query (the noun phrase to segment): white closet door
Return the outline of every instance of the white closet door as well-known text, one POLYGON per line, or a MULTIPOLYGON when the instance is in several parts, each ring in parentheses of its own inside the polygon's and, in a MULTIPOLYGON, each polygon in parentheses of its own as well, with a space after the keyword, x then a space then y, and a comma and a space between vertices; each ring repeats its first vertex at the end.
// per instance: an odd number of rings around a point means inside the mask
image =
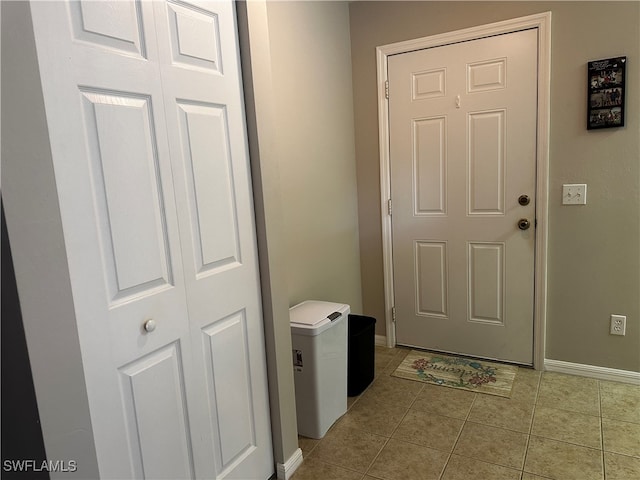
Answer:
POLYGON ((31 7, 62 220, 99 467, 102 478, 268 478, 273 471, 269 426, 254 235, 237 62, 233 8, 229 2, 222 10, 176 2, 81 1, 77 2, 33 2, 31 7), (208 62, 229 62, 229 81, 237 84, 215 97, 201 93, 219 91, 208 62), (172 65, 183 65, 184 75, 171 78, 172 65))

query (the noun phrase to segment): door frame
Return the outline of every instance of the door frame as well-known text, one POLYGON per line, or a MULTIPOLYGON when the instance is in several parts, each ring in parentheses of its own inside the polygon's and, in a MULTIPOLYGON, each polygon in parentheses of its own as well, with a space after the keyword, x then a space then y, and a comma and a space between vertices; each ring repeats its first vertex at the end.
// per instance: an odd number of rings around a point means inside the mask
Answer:
POLYGON ((535 252, 533 365, 536 370, 544 367, 547 290, 548 196, 550 87, 551 47, 551 11, 411 40, 376 47, 379 133, 381 206, 381 223, 382 227, 386 345, 391 348, 396 345, 394 306, 394 288, 392 242, 391 187, 389 138, 388 75, 388 56, 398 54, 407 53, 417 50, 478 39, 499 34, 506 34, 528 29, 538 29, 538 70, 536 184, 536 209, 535 252))

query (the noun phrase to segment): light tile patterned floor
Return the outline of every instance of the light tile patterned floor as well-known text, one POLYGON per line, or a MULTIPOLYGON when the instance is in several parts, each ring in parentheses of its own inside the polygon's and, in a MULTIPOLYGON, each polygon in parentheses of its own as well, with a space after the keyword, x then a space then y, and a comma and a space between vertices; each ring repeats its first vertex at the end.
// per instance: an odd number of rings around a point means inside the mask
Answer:
POLYGON ((594 480, 640 480, 640 386, 591 379, 548 372, 542 373, 520 368, 510 399, 424 384, 389 376, 410 350, 390 349, 376 346, 376 379, 362 395, 348 399, 348 413, 338 420, 322 440, 298 438, 305 459, 292 480, 594 480))

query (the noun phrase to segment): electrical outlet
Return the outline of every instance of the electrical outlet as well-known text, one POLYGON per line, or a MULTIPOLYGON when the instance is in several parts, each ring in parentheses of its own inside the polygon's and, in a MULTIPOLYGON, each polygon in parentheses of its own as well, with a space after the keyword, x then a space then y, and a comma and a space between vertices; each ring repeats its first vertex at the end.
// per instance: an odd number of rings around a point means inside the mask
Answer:
POLYGON ((626 332, 626 316, 620 315, 611 315, 610 320, 610 335, 619 335, 624 336, 626 332))

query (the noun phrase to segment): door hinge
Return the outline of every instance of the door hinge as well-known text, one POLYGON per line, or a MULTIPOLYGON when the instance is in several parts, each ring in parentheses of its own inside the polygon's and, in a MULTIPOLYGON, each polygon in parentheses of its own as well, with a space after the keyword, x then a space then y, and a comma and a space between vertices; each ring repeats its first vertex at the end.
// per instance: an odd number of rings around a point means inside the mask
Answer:
POLYGON ((388 209, 388 215, 392 216, 392 200, 390 199, 388 199, 388 205, 387 203, 388 209))
POLYGON ((387 79, 385 82, 385 98, 388 99, 389 99, 389 82, 387 79))
POLYGON ((392 307, 392 320, 394 324, 396 321, 396 307, 394 307, 396 306, 392 307))

